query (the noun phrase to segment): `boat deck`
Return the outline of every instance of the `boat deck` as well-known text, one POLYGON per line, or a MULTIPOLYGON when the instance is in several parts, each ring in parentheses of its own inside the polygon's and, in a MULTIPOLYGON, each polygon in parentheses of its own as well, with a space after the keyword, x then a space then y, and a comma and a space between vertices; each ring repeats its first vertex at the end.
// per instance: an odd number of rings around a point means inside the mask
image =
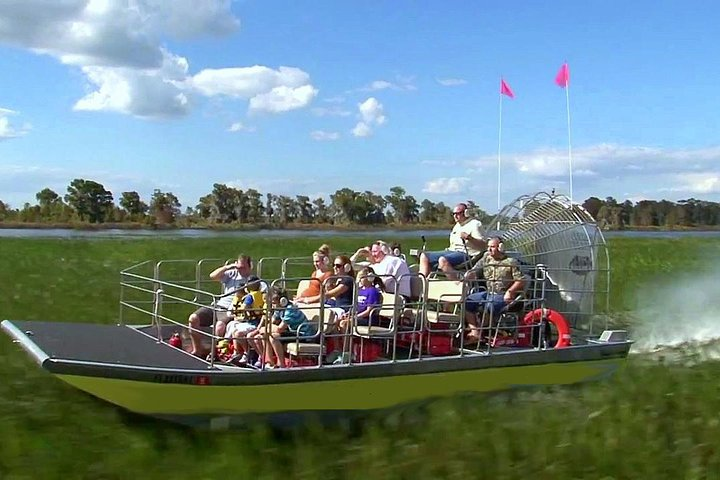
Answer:
POLYGON ((151 368, 198 369, 209 369, 208 363, 167 344, 159 343, 153 338, 131 327, 116 325, 102 325, 82 323, 66 323, 43 321, 10 321, 6 320, 1 323, 3 328, 12 334, 13 327, 22 336, 27 337, 41 352, 35 351, 32 345, 27 345, 16 335, 12 335, 27 349, 31 351, 40 363, 44 362, 43 353, 53 361, 65 361, 99 363, 114 365, 121 365, 151 368))

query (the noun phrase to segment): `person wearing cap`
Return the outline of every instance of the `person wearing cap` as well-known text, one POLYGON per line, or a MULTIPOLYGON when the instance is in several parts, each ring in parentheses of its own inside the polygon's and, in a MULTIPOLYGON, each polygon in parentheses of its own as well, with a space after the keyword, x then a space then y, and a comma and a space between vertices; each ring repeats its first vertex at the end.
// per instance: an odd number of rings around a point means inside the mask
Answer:
POLYGON ((188 322, 192 347, 190 353, 203 358, 210 352, 202 343, 202 335, 199 328, 212 326, 215 319, 216 330, 214 334, 222 338, 225 334, 226 324, 231 319, 229 311, 232 307, 233 293, 243 287, 252 273, 252 261, 251 256, 240 254, 235 262, 220 266, 209 274, 209 279, 220 282, 222 286, 222 294, 212 307, 200 307, 189 315, 188 322))
POLYGON ((479 220, 468 216, 466 203, 458 203, 451 212, 456 222, 450 234, 448 248, 442 251, 426 251, 421 254, 420 259, 419 272, 427 277, 432 271, 439 270, 449 275, 454 275, 455 267, 469 261, 473 257, 483 252, 486 248, 487 244, 483 237, 482 224, 479 220))

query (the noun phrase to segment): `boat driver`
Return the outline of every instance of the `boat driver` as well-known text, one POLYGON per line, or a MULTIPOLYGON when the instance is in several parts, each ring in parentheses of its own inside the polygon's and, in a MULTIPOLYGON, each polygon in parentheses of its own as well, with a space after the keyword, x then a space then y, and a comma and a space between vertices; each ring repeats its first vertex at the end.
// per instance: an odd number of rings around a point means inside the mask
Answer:
POLYGON ((419 273, 427 276, 434 270, 440 270, 450 277, 454 276, 455 268, 467 262, 485 249, 486 245, 482 231, 482 223, 477 219, 469 217, 467 210, 468 206, 464 203, 459 203, 454 207, 452 214, 456 222, 449 236, 449 247, 443 251, 431 251, 423 252, 420 257, 419 273))

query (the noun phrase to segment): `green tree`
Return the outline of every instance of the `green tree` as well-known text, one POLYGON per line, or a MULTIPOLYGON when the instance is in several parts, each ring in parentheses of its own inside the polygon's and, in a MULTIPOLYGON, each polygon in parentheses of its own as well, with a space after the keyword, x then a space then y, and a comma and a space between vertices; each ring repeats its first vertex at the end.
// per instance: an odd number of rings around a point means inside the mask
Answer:
POLYGON ((604 202, 598 198, 593 196, 585 200, 582 205, 585 210, 594 218, 597 218, 598 213, 601 207, 603 206, 604 202))
POLYGON ((330 223, 331 221, 328 208, 325 203, 325 201, 322 197, 318 197, 312 201, 313 206, 314 216, 316 223, 330 223))
POLYGON ((81 221, 88 221, 91 223, 103 223, 111 211, 113 204, 113 198, 112 193, 106 190, 102 184, 91 180, 79 179, 74 179, 67 188, 68 193, 65 197, 65 201, 74 209, 81 221))
POLYGON ((393 218, 400 223, 405 224, 417 221, 419 216, 419 207, 415 198, 410 195, 406 195, 406 191, 401 186, 395 186, 390 189, 391 194, 384 197, 387 202, 393 210, 393 218))
POLYGON ((137 191, 129 191, 127 192, 122 192, 119 202, 120 207, 134 220, 139 220, 147 214, 149 207, 146 203, 142 201, 137 191))
POLYGON ((157 189, 155 189, 151 198, 149 209, 151 214, 155 217, 156 223, 161 224, 174 224, 180 213, 181 204, 175 195, 170 192, 165 193, 157 189))
POLYGON ((11 210, 9 206, 7 204, 0 200, 0 221, 2 221, 9 220, 11 215, 11 210))
POLYGON ((302 195, 297 195, 295 200, 298 214, 298 220, 303 223, 307 224, 312 222, 313 218, 313 207, 308 196, 302 195))
POLYGON ((240 220, 252 224, 262 223, 264 220, 265 208, 262 201, 262 194, 254 189, 250 188, 245 192, 246 212, 246 217, 240 220))

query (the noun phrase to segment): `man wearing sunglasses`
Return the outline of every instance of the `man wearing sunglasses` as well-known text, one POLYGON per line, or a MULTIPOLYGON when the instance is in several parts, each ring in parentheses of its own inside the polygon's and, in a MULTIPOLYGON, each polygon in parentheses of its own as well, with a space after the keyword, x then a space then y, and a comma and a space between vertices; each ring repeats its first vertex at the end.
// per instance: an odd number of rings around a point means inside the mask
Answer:
POLYGON ((482 224, 479 220, 467 216, 467 204, 459 203, 454 208, 452 212, 455 223, 449 237, 449 247, 443 251, 429 251, 421 253, 419 272, 427 276, 433 271, 438 270, 442 271, 449 276, 455 276, 455 267, 467 262, 486 249, 487 244, 483 237, 482 224))

